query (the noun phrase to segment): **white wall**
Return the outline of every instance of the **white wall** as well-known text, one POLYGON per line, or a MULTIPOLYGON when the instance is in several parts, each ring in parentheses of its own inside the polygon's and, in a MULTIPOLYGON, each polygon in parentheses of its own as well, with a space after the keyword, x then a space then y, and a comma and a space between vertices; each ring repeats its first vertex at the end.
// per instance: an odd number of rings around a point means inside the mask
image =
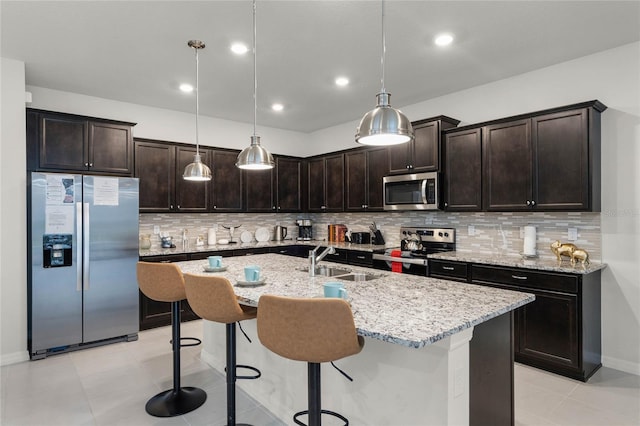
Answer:
MULTIPOLYGON (((640 42, 628 45, 543 69, 401 108, 412 120, 444 114, 462 120, 463 125, 597 98, 610 108, 602 114, 603 174, 602 259, 610 266, 603 272, 602 309, 603 335, 603 363, 608 366, 640 374, 640 188, 637 169, 640 162, 640 42)), ((5 94, 3 90, 3 123, 11 122, 11 129, 2 129, 2 206, 18 206, 19 213, 11 212, 8 220, 2 215, 2 229, 3 243, 8 240, 18 245, 20 249, 11 248, 11 262, 5 259, 6 247, 2 254, 2 363, 16 351, 26 349, 26 303, 24 293, 26 278, 24 207, 24 118, 5 117, 5 94), (23 265, 22 270, 14 266, 11 274, 5 273, 5 265, 23 265), (5 188, 11 197, 4 198, 5 188), (14 176, 20 176, 20 182, 15 182, 14 176), (18 195, 11 191, 23 191, 18 195), (11 324, 5 326, 7 318, 11 324)), ((33 94, 33 107, 138 122, 134 130, 134 136, 188 142, 193 139, 193 117, 187 114, 37 88, 29 87, 33 94)), ((353 147, 353 136, 357 122, 351 122, 307 135, 273 129, 259 129, 265 145, 274 153, 306 156, 353 147)), ((251 125, 206 118, 201 135, 202 144, 238 148, 244 147, 251 133, 251 125)), ((3 59, 3 86, 13 85, 12 90, 21 91, 25 78, 17 75, 5 76, 3 59)), ((20 96, 16 96, 11 105, 16 108, 20 96)))
MULTIPOLYGON (((30 107, 35 108, 138 123, 133 129, 133 137, 154 139, 195 144, 195 115, 191 114, 104 99, 32 86, 26 86, 34 97, 30 107)), ((253 123, 244 123, 199 116, 199 141, 200 145, 242 149, 249 146, 253 128, 253 123)), ((261 138, 261 144, 272 153, 305 156, 308 143, 305 134, 297 132, 258 126, 256 131, 261 138)), ((252 120, 253 116, 248 115, 248 121, 252 120)))
MULTIPOLYGON (((602 300, 602 324, 603 364, 618 369, 640 374, 640 54, 640 42, 624 46, 514 77, 401 108, 411 120, 441 115, 448 115, 462 121, 461 125, 470 124, 533 111, 597 99, 609 107, 602 115, 602 259, 609 267, 603 271, 602 300)), ((343 143, 353 132, 357 123, 353 122, 318 131, 310 136, 313 141, 311 154, 342 149, 343 143)))
POLYGON ((0 365, 12 363, 28 359, 27 350, 27 318, 26 311, 27 303, 26 252, 27 248, 26 229, 26 156, 25 143, 26 127, 24 110, 25 88, 25 75, 24 62, 1 58, 0 83, 1 104, 0 115, 0 242, 0 317, 0 365))

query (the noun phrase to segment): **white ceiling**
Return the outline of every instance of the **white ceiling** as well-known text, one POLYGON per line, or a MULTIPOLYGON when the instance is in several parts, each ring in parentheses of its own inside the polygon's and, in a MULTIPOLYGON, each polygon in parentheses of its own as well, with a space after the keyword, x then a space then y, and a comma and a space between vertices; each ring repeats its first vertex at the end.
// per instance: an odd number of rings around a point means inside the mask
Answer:
MULTIPOLYGON (((251 53, 239 58, 228 51, 232 41, 252 42, 252 1, 0 1, 1 32, 1 56, 26 62, 26 84, 115 100, 194 113, 195 97, 177 91, 179 82, 195 82, 195 54, 185 43, 192 38, 205 41, 206 47, 200 54, 200 114, 249 123, 253 122, 253 65, 251 53)), ((392 94, 391 105, 400 107, 640 40, 640 1, 386 1, 386 89, 392 94), (431 44, 435 34, 445 30, 455 34, 455 43, 445 50, 431 44)), ((358 119, 375 105, 375 94, 380 91, 381 13, 380 1, 257 1, 258 125, 307 132, 358 119), (349 77, 352 84, 339 90, 332 81, 340 74, 349 77), (270 110, 271 102, 282 102, 286 109, 278 114, 270 110)))

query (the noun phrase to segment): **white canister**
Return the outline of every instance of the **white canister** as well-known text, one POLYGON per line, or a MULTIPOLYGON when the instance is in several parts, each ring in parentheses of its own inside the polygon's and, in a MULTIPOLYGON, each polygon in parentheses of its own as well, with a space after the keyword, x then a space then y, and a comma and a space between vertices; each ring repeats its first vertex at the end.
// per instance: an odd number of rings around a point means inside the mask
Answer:
POLYGON ((208 236, 207 241, 208 245, 215 245, 217 244, 216 229, 214 228, 210 228, 208 231, 208 236))
POLYGON ((529 225, 524 227, 524 239, 523 254, 527 256, 536 256, 536 227, 529 225))

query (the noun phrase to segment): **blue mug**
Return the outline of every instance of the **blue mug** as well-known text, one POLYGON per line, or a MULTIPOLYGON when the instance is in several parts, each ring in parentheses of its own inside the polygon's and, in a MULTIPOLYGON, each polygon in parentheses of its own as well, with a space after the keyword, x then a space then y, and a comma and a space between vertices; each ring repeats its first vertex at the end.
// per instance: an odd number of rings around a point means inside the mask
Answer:
POLYGON ((208 259, 209 267, 214 268, 218 268, 222 267, 222 256, 209 256, 208 259))
POLYGON ((254 265, 244 266, 245 278, 247 282, 255 282, 260 280, 261 270, 260 266, 254 265))
POLYGON ((324 284, 324 296, 331 298, 338 298, 347 299, 347 291, 344 287, 344 284, 340 282, 328 282, 324 284))

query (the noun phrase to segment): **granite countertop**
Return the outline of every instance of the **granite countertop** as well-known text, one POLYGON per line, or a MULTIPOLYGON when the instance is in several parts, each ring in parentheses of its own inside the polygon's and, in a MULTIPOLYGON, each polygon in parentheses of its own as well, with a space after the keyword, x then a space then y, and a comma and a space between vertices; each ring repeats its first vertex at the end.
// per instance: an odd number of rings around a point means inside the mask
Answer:
POLYGON ((275 254, 263 254, 246 257, 232 257, 224 259, 225 272, 211 273, 204 272, 207 260, 176 262, 183 272, 206 275, 219 275, 225 277, 235 284, 244 278, 243 267, 249 263, 261 266, 266 281, 264 285, 256 287, 234 287, 242 303, 257 306, 261 294, 273 294, 292 297, 322 297, 324 282, 339 281, 344 282, 353 311, 356 326, 360 335, 413 348, 420 348, 524 305, 535 299, 531 294, 442 280, 349 266, 322 261, 321 265, 332 266, 379 275, 376 279, 364 282, 341 281, 339 277, 310 276, 300 269, 308 266, 308 260, 275 254))
POLYGON ((502 255, 480 254, 473 252, 465 252, 455 251, 453 252, 446 252, 428 255, 428 258, 446 261, 456 261, 519 268, 532 269, 546 271, 579 274, 588 274, 606 268, 607 265, 603 263, 591 263, 584 267, 579 263, 573 267, 568 259, 564 259, 560 265, 555 258, 540 258, 526 259, 519 255, 502 255))
POLYGON ((276 241, 258 242, 254 241, 247 243, 238 242, 231 244, 204 245, 198 246, 192 244, 184 250, 180 241, 175 242, 176 248, 163 248, 158 245, 154 245, 149 249, 139 249, 139 256, 153 256, 218 251, 227 251, 258 248, 265 247, 282 247, 296 245, 306 245, 312 248, 318 245, 326 246, 330 244, 337 248, 351 250, 371 252, 378 250, 383 250, 387 247, 384 245, 362 244, 355 244, 343 242, 330 242, 323 240, 304 241, 292 240, 286 240, 282 241, 276 241))

